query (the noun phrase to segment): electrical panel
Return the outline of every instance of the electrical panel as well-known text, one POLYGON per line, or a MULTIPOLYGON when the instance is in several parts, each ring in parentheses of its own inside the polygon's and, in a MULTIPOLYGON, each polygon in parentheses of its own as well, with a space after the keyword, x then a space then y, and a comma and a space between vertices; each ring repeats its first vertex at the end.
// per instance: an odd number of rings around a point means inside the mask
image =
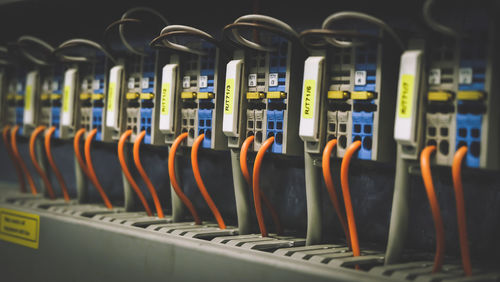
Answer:
POLYGON ((471 13, 466 15, 462 24, 464 32, 472 36, 459 39, 451 38, 444 35, 434 35, 429 42, 427 107, 426 114, 426 145, 437 145, 435 162, 440 165, 451 166, 454 154, 461 146, 467 146, 468 150, 465 163, 469 167, 494 169, 499 167, 498 146, 494 145, 498 143, 498 113, 493 106, 499 102, 496 93, 498 86, 494 78, 498 73, 496 49, 497 43, 495 37, 496 23, 488 24, 487 19, 471 13))

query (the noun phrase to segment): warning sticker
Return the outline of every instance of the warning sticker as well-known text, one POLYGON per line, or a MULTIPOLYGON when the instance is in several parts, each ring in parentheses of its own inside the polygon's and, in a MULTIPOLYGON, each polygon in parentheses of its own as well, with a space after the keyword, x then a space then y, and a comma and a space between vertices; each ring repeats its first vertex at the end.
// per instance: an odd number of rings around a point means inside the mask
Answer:
POLYGON ((39 215, 22 212, 4 208, 0 208, 0 240, 2 240, 17 244, 36 249, 38 249, 39 243, 39 230, 40 222, 39 215))

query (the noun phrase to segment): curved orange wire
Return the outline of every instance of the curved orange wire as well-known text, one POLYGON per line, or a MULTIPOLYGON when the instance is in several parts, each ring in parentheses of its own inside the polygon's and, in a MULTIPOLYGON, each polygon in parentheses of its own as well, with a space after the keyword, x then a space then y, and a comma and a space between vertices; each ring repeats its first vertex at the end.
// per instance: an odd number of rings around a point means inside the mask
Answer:
POLYGON ((46 173, 45 172, 40 166, 36 157, 35 150, 35 146, 36 140, 40 134, 44 131, 46 127, 42 125, 43 126, 39 126, 32 132, 29 143, 30 155, 33 164, 36 170, 42 179, 43 183, 44 183, 50 198, 55 200, 55 196, 53 188, 46 173))
POLYGON ((84 128, 80 128, 76 133, 74 137, 73 148, 74 148, 75 156, 79 165, 84 173, 88 178, 90 178, 88 172, 87 166, 85 162, 81 153, 80 146, 80 141, 86 130, 84 128))
POLYGON ((217 207, 213 201, 207 190, 201 177, 198 161, 198 152, 201 144, 204 139, 204 134, 200 134, 195 140, 192 147, 191 156, 192 168, 195 179, 198 187, 201 193, 212 212, 218 224, 220 229, 226 229, 225 223, 217 207))
MULTIPOLYGON (((252 189, 252 179, 250 175, 247 163, 247 159, 248 151, 250 146, 254 140, 254 136, 252 135, 247 137, 243 143, 241 148, 240 155, 240 167, 243 175, 247 183, 249 188, 252 189)), ((264 193, 262 193, 261 196, 265 206, 269 211, 274 222, 276 227, 276 231, 278 235, 282 234, 283 232, 282 226, 277 212, 274 208, 270 201, 264 193)))
POLYGON ((51 148, 51 139, 52 135, 55 131, 56 128, 53 126, 48 129, 48 130, 45 136, 45 148, 48 161, 53 170, 61 188, 65 201, 69 201, 70 200, 66 184, 63 177, 54 160, 52 155, 51 148))
POLYGON ((462 262, 465 274, 468 276, 472 276, 472 271, 467 234, 467 229, 465 208, 465 204, 463 192, 463 188, 461 175, 462 163, 467 153, 468 148, 465 146, 460 147, 454 155, 452 166, 452 173, 455 195, 456 201, 457 217, 460 243, 462 262))
POLYGON ((100 195, 108 209, 112 209, 113 208, 102 186, 97 178, 92 162, 91 155, 91 144, 93 139, 97 132, 97 129, 93 129, 86 138, 84 146, 85 146, 84 150, 87 166, 89 177, 91 181, 100 194, 100 195))
POLYGON ((10 131, 11 127, 10 125, 6 125, 3 129, 2 134, 3 141, 9 156, 13 162, 15 167, 16 172, 19 182, 19 188, 22 193, 26 193, 25 180, 22 171, 22 170, 12 150, 12 148, 10 144, 10 131))
POLYGON ((346 151, 343 159, 341 165, 341 184, 343 195, 347 218, 352 251, 354 256, 360 256, 360 250, 357 230, 352 204, 350 193, 349 182, 349 168, 350 162, 355 152, 359 149, 361 145, 361 141, 357 140, 350 145, 346 151))
POLYGON ((140 147, 141 143, 145 136, 146 132, 143 130, 137 137, 134 143, 133 148, 133 159, 138 171, 145 183, 151 194, 156 208, 158 218, 164 218, 164 215, 162 207, 154 186, 149 178, 146 173, 141 163, 140 158, 140 147))
POLYGON ((430 162, 431 154, 436 150, 436 146, 433 145, 425 147, 420 156, 421 171, 424 184, 430 205, 436 231, 436 250, 433 269, 432 272, 434 273, 440 271, 442 266, 444 256, 445 248, 445 240, 444 227, 440 212, 439 203, 438 203, 432 178, 430 162))
POLYGON ((181 143, 188 137, 188 133, 181 133, 175 140, 172 145, 171 150, 169 153, 168 164, 168 169, 170 181, 174 190, 178 196, 184 204, 188 208, 194 219, 196 225, 200 225, 202 224, 201 220, 197 213, 195 208, 191 201, 190 201, 182 191, 179 184, 178 184, 175 172, 175 158, 176 152, 181 143))
POLYGON ((330 162, 332 151, 335 147, 337 143, 337 139, 333 139, 328 142, 325 147, 323 152, 322 161, 323 176, 330 199, 334 207, 335 211, 344 231, 348 245, 350 245, 350 237, 348 227, 345 216, 341 209, 331 174, 331 169, 330 162))
POLYGON ((132 134, 132 130, 126 130, 121 136, 118 143, 118 156, 120 164, 126 178, 137 195, 145 209, 148 216, 152 216, 152 212, 142 192, 137 184, 133 178, 129 170, 125 159, 124 152, 124 146, 127 140, 130 136, 132 134))
POLYGON ((37 194, 36 186, 35 185, 32 177, 28 169, 21 156, 20 155, 17 145, 17 133, 19 129, 19 125, 15 125, 12 129, 11 134, 11 142, 12 150, 13 154, 17 160, 17 161, 28 181, 32 194, 35 195, 37 194))
POLYGON ((265 225, 264 218, 262 211, 261 203, 260 180, 260 172, 261 166, 264 156, 266 152, 272 145, 274 141, 274 137, 269 137, 262 145, 257 154, 254 165, 253 176, 253 185, 254 203, 258 222, 262 237, 267 237, 268 233, 265 225))

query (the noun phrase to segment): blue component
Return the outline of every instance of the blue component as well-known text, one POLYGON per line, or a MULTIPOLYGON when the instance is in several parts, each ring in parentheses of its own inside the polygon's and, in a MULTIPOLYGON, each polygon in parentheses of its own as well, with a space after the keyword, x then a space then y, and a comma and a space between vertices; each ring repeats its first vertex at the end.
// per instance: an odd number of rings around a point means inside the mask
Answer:
POLYGON ((355 51, 355 71, 366 71, 366 85, 354 85, 354 91, 375 91, 376 81, 377 56, 377 48, 357 47, 355 51))
MULTIPOLYGON (((468 113, 466 114, 462 114, 458 113, 456 116, 457 129, 456 134, 456 149, 464 145, 466 145, 469 149, 466 156, 466 165, 469 167, 475 168, 479 167, 480 163, 479 154, 481 139, 482 115, 472 114, 468 113), (472 155, 476 154, 477 156, 472 155)), ((459 104, 467 102, 460 101, 459 104)))
POLYGON ((276 36, 272 37, 272 45, 279 49, 275 52, 270 53, 269 73, 278 73, 278 86, 269 86, 267 90, 271 92, 274 91, 279 91, 286 92, 286 74, 287 66, 288 46, 288 42, 286 39, 276 36))
POLYGON ((468 84, 459 84, 459 90, 471 90, 484 91, 485 85, 485 75, 487 64, 486 57, 486 53, 487 44, 480 40, 470 42, 468 41, 461 44, 462 48, 460 53, 460 68, 472 68, 472 83, 468 84))
POLYGON ((61 137, 60 136, 60 128, 59 130, 60 122, 60 115, 61 107, 54 106, 52 107, 51 122, 51 126, 55 127, 54 137, 57 138, 61 137))
POLYGON ((25 106, 16 106, 16 124, 22 127, 23 123, 24 107, 25 106))
POLYGON ((201 56, 200 63, 200 76, 207 76, 207 87, 200 87, 199 90, 201 92, 214 92, 214 81, 216 53, 216 47, 210 43, 204 42, 202 46, 203 50, 209 54, 206 56, 201 56))
POLYGON ((371 160, 372 150, 371 146, 373 138, 373 121, 374 113, 370 112, 358 111, 360 112, 352 111, 352 121, 353 125, 352 130, 352 142, 359 140, 363 143, 358 152, 358 158, 360 159, 371 160))
POLYGON ((103 108, 101 107, 94 107, 92 110, 92 129, 97 129, 97 133, 95 137, 97 141, 102 141, 102 136, 103 108))
POLYGON ((146 131, 146 134, 144 139, 144 143, 147 144, 151 144, 151 137, 152 123, 152 119, 153 109, 151 108, 141 108, 140 111, 140 118, 141 116, 140 123, 140 131, 146 131))
POLYGON ((203 140, 202 144, 202 148, 211 148, 211 140, 213 131, 212 128, 212 120, 213 110, 211 109, 199 109, 198 112, 198 130, 199 134, 205 134, 204 140, 203 140))
POLYGON ((283 151, 283 132, 284 114, 284 110, 268 110, 267 113, 267 136, 274 136, 275 140, 271 148, 271 152, 281 154, 283 151))

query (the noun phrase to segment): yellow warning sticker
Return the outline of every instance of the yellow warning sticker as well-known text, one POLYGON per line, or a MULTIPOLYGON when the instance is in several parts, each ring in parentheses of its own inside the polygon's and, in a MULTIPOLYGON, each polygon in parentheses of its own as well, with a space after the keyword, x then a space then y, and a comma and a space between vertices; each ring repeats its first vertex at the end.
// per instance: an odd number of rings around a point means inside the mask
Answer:
POLYGON ((224 114, 231 114, 233 113, 234 101, 234 80, 233 78, 229 78, 227 80, 226 78, 225 96, 224 114))
POLYGON ((161 104, 161 115, 167 115, 169 114, 170 90, 170 83, 163 83, 162 85, 161 104))
POLYGON ((69 98, 70 92, 70 86, 66 86, 64 87, 63 100, 63 112, 68 112, 69 110, 69 102, 70 96, 69 98))
POLYGON ((116 83, 114 82, 110 82, 109 85, 108 95, 107 106, 107 110, 110 111, 114 111, 114 102, 115 96, 114 98, 115 93, 116 83))
POLYGON ((400 118, 410 118, 412 111, 413 94, 414 82, 414 75, 404 74, 403 73, 401 81, 399 97, 399 103, 398 108, 399 106, 398 114, 400 118))
POLYGON ((2 240, 17 244, 36 249, 38 249, 39 243, 39 230, 40 222, 39 215, 27 213, 9 209, 0 208, 0 240, 2 240))
POLYGON ((314 115, 314 107, 315 91, 315 87, 316 81, 314 80, 305 80, 304 83, 303 93, 303 97, 302 106, 303 104, 302 117, 305 119, 312 119, 314 115))
POLYGON ((25 104, 25 110, 28 111, 31 109, 31 104, 32 100, 33 90, 31 85, 27 85, 26 88, 25 97, 26 95, 25 104))

